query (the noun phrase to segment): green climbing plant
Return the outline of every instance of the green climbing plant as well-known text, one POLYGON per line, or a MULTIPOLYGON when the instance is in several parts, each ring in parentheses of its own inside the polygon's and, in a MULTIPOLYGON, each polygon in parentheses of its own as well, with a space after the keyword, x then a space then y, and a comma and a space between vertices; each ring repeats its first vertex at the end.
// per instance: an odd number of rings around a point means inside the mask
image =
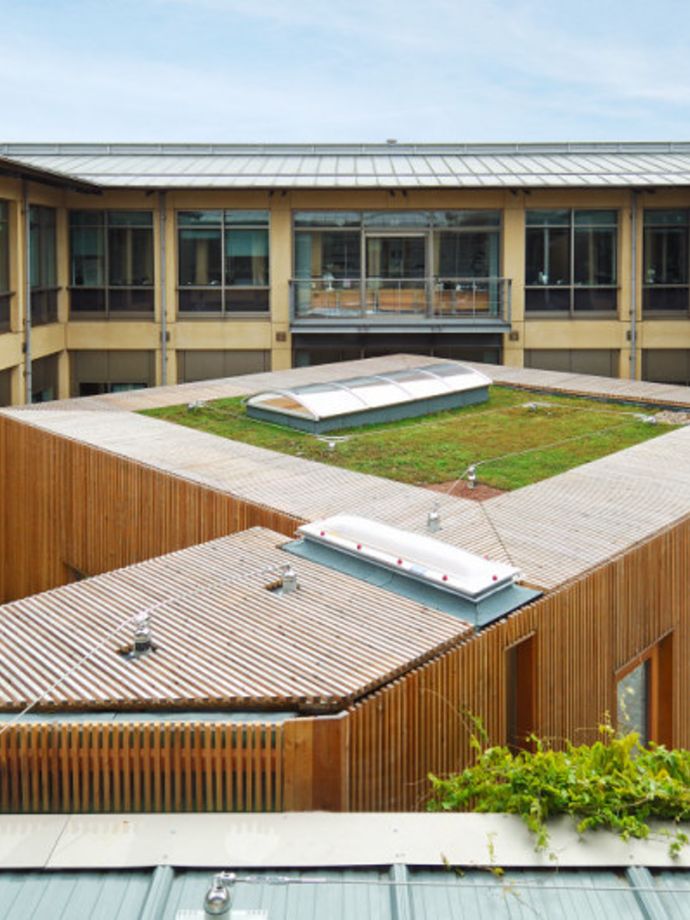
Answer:
MULTIPOLYGON (((668 748, 652 743, 642 745, 635 732, 619 737, 608 722, 599 727, 599 739, 591 745, 567 743, 563 750, 555 750, 547 741, 531 736, 533 750, 514 752, 503 746, 489 746, 482 726, 471 738, 476 761, 460 773, 444 778, 431 775, 432 792, 429 809, 435 811, 501 812, 520 815, 534 835, 537 850, 548 846, 547 820, 553 816, 566 814, 574 817, 579 834, 596 828, 609 829, 624 838, 647 838, 650 832, 649 819, 656 818, 679 822, 690 818, 690 751, 668 748)), ((670 838, 670 854, 676 857, 689 838, 679 828, 670 838)))

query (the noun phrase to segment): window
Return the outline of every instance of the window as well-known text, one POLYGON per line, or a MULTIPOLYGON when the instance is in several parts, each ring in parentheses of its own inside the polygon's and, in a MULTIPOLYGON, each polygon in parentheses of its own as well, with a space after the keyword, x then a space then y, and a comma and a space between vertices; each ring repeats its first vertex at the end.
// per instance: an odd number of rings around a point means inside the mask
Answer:
POLYGON ((675 385, 690 386, 690 349, 642 349, 642 380, 675 385))
POLYGON ((615 312, 617 308, 617 212, 596 210, 535 210, 526 212, 526 243, 525 310, 529 313, 548 313, 574 315, 615 312))
POLYGON ((646 659, 634 668, 617 682, 617 726, 620 733, 625 734, 634 731, 638 733, 642 744, 646 744, 649 739, 649 710, 650 696, 649 692, 650 676, 650 660, 646 659))
POLYGON ((673 654, 672 633, 663 639, 618 672, 616 682, 617 729, 622 735, 633 731, 639 734, 641 743, 646 745, 650 740, 672 747, 673 739, 673 654))
POLYGON ((687 313, 689 306, 688 252, 689 248, 689 212, 685 210, 647 210, 644 214, 644 237, 643 308, 646 318, 661 314, 687 313))
POLYGON ((54 354, 32 361, 32 394, 31 399, 33 403, 47 402, 56 399, 58 394, 58 355, 54 354))
POLYGON ((210 350, 178 351, 178 382, 183 383, 211 379, 217 379, 271 370, 270 352, 261 350, 228 350, 222 351, 210 350))
POLYGON ((238 313, 267 313, 269 309, 269 268, 268 211, 216 211, 186 211, 178 213, 179 309, 180 314, 201 314, 230 315, 238 313))
POLYGON ((0 201, 0 331, 7 331, 10 327, 10 303, 11 299, 9 257, 9 209, 7 201, 0 201))
POLYGON ((56 250, 56 212, 53 208, 38 206, 30 206, 30 271, 31 293, 31 319, 34 326, 58 321, 57 299, 56 250))
POLYGON ((426 314, 430 311, 454 315, 470 312, 499 315, 504 295, 499 277, 500 211, 467 210, 462 211, 298 212, 294 216, 295 238, 295 279, 293 286, 296 314, 346 315, 353 311, 370 313, 407 312, 426 314))
POLYGON ((619 350, 613 349, 524 349, 524 367, 568 373, 613 377, 619 377, 620 355, 619 350))
POLYGON ((150 315, 154 309, 153 221, 152 213, 147 211, 89 211, 70 211, 70 310, 80 319, 94 318, 102 319, 114 316, 150 315))
POLYGON ((144 388, 155 385, 155 352, 143 350, 77 350, 70 352, 71 376, 71 391, 74 396, 88 396, 119 392, 144 388))
POLYGON ((11 383, 12 371, 8 369, 0 371, 0 406, 9 406, 11 403, 11 396, 12 388, 11 383))

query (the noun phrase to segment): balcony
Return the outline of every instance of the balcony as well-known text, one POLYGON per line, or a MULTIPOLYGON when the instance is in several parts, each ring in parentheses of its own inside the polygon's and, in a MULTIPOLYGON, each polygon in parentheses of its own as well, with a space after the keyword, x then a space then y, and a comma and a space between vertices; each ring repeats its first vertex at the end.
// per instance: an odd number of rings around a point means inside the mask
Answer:
POLYGON ((511 280, 504 278, 458 278, 438 277, 433 279, 409 278, 326 279, 322 278, 293 279, 290 283, 291 328, 298 331, 329 332, 338 330, 350 332, 375 331, 418 332, 444 331, 486 333, 510 330, 511 280))

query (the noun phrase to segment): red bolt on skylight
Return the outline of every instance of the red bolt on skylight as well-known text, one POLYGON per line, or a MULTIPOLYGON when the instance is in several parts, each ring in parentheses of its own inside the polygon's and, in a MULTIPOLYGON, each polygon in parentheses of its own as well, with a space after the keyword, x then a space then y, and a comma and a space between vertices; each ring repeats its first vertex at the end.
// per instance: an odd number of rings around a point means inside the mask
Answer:
POLYGON ((494 574, 492 577, 492 581, 494 581, 494 582, 498 580, 498 576, 494 574))
POLYGON ((326 533, 323 529, 321 532, 320 530, 320 536, 323 537, 327 534, 326 533))
POLYGON ((398 566, 403 564, 403 560, 399 558, 397 561, 398 566))
POLYGON ((444 581, 448 581, 448 576, 449 575, 445 574, 442 576, 442 580, 444 581))
POLYGON ((362 548, 362 544, 357 544, 356 548, 358 549, 356 550, 361 550, 362 548))

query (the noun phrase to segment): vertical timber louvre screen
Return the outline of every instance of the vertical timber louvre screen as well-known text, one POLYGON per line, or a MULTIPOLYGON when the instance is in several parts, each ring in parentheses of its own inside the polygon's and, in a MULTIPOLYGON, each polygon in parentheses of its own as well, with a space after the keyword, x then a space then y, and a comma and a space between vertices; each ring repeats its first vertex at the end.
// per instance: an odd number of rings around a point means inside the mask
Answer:
POLYGON ((472 762, 471 735, 477 732, 476 718, 481 720, 490 744, 506 744, 509 739, 510 651, 529 641, 533 682, 530 688, 529 711, 535 733, 559 746, 566 737, 577 743, 592 743, 607 712, 616 717, 616 671, 648 649, 657 648, 661 670, 656 715, 657 741, 681 747, 690 747, 690 520, 685 520, 503 620, 354 705, 349 711, 349 810, 419 810, 425 806, 429 793, 428 773, 443 775, 459 771, 472 762))
POLYGON ((94 723, 15 725, 0 735, 0 812, 5 813, 209 812, 219 811, 267 812, 283 810, 283 726, 271 723, 212 724, 208 723, 94 723))
POLYGON ((0 559, 0 599, 2 603, 50 589, 70 581, 73 570, 92 576, 255 526, 263 526, 291 537, 303 520, 103 451, 0 416, 0 528, 2 532, 0 546, 12 547, 11 559, 6 552, 0 559))

